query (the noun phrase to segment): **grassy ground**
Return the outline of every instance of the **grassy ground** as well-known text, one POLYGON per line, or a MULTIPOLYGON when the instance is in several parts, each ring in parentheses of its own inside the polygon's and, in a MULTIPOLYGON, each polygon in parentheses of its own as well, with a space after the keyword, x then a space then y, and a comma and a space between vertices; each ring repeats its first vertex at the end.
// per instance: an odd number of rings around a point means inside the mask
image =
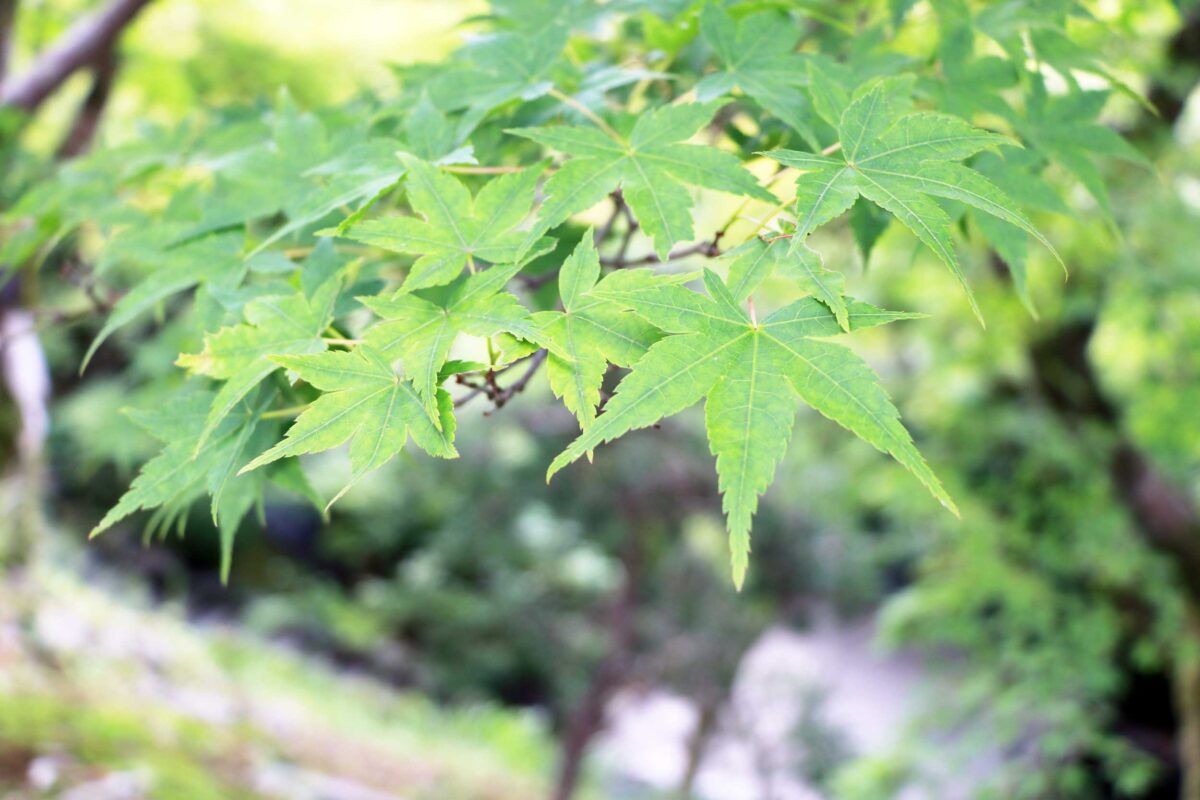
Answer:
POLYGON ((31 589, 0 578, 0 798, 84 800, 167 798, 174 800, 227 800, 269 798, 340 800, 512 800, 541 796, 553 757, 549 740, 536 718, 493 708, 448 710, 365 679, 341 674, 281 647, 223 627, 192 625, 177 613, 114 596, 66 571, 49 571, 31 589))

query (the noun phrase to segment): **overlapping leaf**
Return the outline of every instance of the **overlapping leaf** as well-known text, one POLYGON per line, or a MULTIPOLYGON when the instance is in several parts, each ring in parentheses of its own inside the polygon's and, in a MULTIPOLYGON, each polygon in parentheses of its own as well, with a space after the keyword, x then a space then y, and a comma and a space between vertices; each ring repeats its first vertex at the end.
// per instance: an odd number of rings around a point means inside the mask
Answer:
POLYGON ((516 264, 491 267, 483 272, 461 278, 448 287, 416 293, 398 293, 377 297, 360 297, 360 301, 382 319, 365 332, 364 341, 371 348, 390 360, 400 360, 423 400, 432 411, 436 400, 439 374, 458 335, 489 336, 503 331, 528 341, 541 339, 526 310, 512 294, 503 289, 519 268, 516 264))
POLYGON ((276 440, 279 434, 277 423, 262 419, 261 414, 269 397, 253 398, 239 405, 203 443, 197 446, 214 399, 208 392, 191 392, 156 409, 132 413, 131 418, 166 445, 159 454, 144 464, 128 490, 88 535, 93 537, 140 510, 159 509, 167 513, 183 514, 192 502, 205 493, 210 494, 212 517, 221 534, 221 579, 227 579, 235 534, 243 519, 255 503, 261 501, 265 479, 315 501, 316 495, 294 462, 282 462, 267 475, 237 476, 235 471, 247 461, 252 453, 276 440))
POLYGON ((535 167, 493 179, 472 199, 467 189, 458 179, 415 157, 405 156, 405 163, 408 169, 406 184, 409 203, 423 219, 412 217, 391 217, 357 223, 340 236, 400 253, 419 254, 401 290, 408 291, 446 284, 458 277, 466 267, 482 262, 501 264, 513 263, 520 257, 531 258, 549 249, 551 241, 531 242, 532 252, 526 247, 526 235, 513 229, 529 214, 541 168, 535 167))
POLYGON ((799 88, 807 83, 806 57, 795 50, 801 35, 800 27, 773 11, 760 12, 736 22, 718 5, 709 3, 699 16, 701 34, 723 64, 724 70, 704 77, 696 86, 696 97, 703 101, 725 94, 737 88, 751 97, 767 111, 799 132, 811 146, 816 146, 808 110, 808 98, 799 88))
MULTIPOLYGON (((791 434, 798 398, 895 459, 912 472, 940 502, 953 510, 954 504, 915 447, 888 396, 869 367, 850 350, 818 339, 842 332, 829 308, 809 297, 788 305, 759 323, 747 315, 717 276, 706 270, 705 281, 710 297, 677 285, 653 283, 622 291, 618 286, 592 293, 627 307, 672 334, 653 345, 620 384, 605 411, 549 466, 549 476, 596 447, 634 429, 647 427, 706 398, 706 427, 717 468, 730 537, 734 580, 740 587, 747 567, 750 524, 760 496, 770 484, 791 434)), ((868 327, 908 317, 855 302, 848 307, 851 328, 868 327)))
MULTIPOLYGON (((593 233, 589 229, 569 258, 563 263, 558 280, 563 311, 539 312, 533 315, 532 323, 551 350, 546 367, 552 391, 577 418, 582 429, 586 430, 595 418, 605 371, 608 363, 627 368, 632 366, 660 336, 657 328, 608 301, 592 295, 600 275, 599 257, 593 242, 593 233)), ((633 273, 612 273, 624 278, 633 273)))
MULTIPOLYGON (((368 344, 349 351, 334 351, 302 356, 276 356, 274 360, 323 393, 295 421, 283 439, 242 468, 240 475, 285 457, 328 450, 348 441, 353 482, 387 462, 404 447, 410 437, 423 450, 438 457, 451 458, 457 455, 453 443, 455 429, 452 402, 443 390, 437 397, 436 418, 430 414, 411 383, 395 372, 388 359, 368 344)), ((329 503, 341 497, 349 485, 329 503)))
POLYGON ((796 231, 791 247, 801 249, 808 233, 848 210, 861 195, 896 217, 938 256, 963 286, 977 316, 983 318, 960 268, 951 230, 951 218, 934 198, 961 202, 996 217, 1034 236, 1053 252, 1052 246, 1026 218, 1017 205, 996 185, 976 171, 958 162, 987 148, 1015 144, 1007 137, 977 129, 958 117, 931 112, 910 113, 911 78, 889 78, 870 83, 844 108, 838 126, 841 147, 837 154, 829 156, 784 150, 769 153, 775 160, 803 171, 797 182, 796 231))
POLYGON ((270 356, 316 353, 326 349, 322 334, 330 324, 339 288, 338 280, 328 280, 309 298, 302 292, 291 295, 258 298, 247 303, 244 309, 246 323, 228 327, 206 337, 201 353, 182 355, 177 362, 196 374, 204 375, 225 382, 214 398, 207 421, 200 434, 197 447, 203 446, 208 437, 243 398, 280 366, 270 356))
POLYGON ((242 278, 246 270, 240 252, 241 236, 231 234, 221 234, 201 238, 170 249, 152 245, 129 252, 130 259, 148 270, 144 278, 129 290, 114 306, 107 320, 85 353, 81 369, 85 368, 101 344, 117 330, 153 308, 160 302, 173 295, 204 284, 236 285, 242 278))
POLYGON ((694 238, 691 213, 692 198, 685 184, 775 201, 731 153, 712 147, 683 143, 711 119, 721 101, 663 106, 639 117, 627 140, 620 141, 596 128, 568 127, 527 128, 510 131, 547 147, 574 155, 545 184, 546 197, 539 213, 537 225, 526 242, 530 247, 538 236, 577 213, 591 207, 615 189, 622 187, 625 199, 645 231, 652 236, 656 253, 665 259, 673 244, 694 238))
POLYGON ((744 301, 767 278, 776 273, 789 278, 801 289, 826 305, 834 315, 843 330, 849 331, 849 317, 844 293, 844 281, 842 273, 824 268, 819 254, 808 247, 792 248, 788 240, 781 236, 770 240, 755 237, 728 254, 728 287, 736 302, 744 301))
POLYGON ((476 126, 492 109, 515 100, 532 100, 542 96, 554 86, 549 76, 567 42, 568 26, 549 11, 540 26, 519 32, 501 32, 465 47, 465 63, 446 71, 431 82, 429 88, 434 104, 446 111, 463 111, 458 133, 463 134, 476 126))
POLYGON ((1033 77, 1035 87, 1027 116, 1019 122, 1019 130, 1041 154, 1064 167, 1076 178, 1111 219, 1112 209, 1102 174, 1093 161, 1096 157, 1116 158, 1145 167, 1151 167, 1145 157, 1113 130, 1098 122, 1097 118, 1110 94, 1104 91, 1074 92, 1053 98, 1046 94, 1040 78, 1033 77))

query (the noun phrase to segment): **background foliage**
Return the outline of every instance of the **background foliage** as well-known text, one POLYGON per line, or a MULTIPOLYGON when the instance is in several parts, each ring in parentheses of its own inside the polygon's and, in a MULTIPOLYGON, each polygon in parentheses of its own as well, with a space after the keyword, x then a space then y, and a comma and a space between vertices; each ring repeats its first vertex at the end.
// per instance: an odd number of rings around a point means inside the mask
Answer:
MULTIPOLYGON (((89 549, 107 571, 143 573, 157 594, 453 705, 491 703, 538 709, 559 750, 558 796, 567 796, 612 697, 623 687, 652 684, 691 699, 697 712, 692 762, 734 725, 734 679, 745 652, 767 627, 876 614, 885 643, 929 654, 930 680, 952 687, 888 752, 853 753, 815 723, 796 729, 809 757, 782 768, 837 797, 895 797, 905 784, 939 797, 958 772, 981 797, 1169 796, 1188 791, 1200 765, 1200 697, 1195 660, 1197 398, 1196 142, 1193 10, 1164 3, 496 3, 488 9, 416 3, 406 21, 442 32, 396 66, 386 2, 332 17, 315 5, 281 14, 298 27, 262 38, 241 5, 159 2, 130 30, 99 148, 59 166, 52 163, 76 107, 69 85, 27 122, 8 113, 1 259, 19 278, 20 304, 32 309, 54 379, 53 427, 45 457, 54 523, 74 532, 114 527, 89 549), (798 383, 796 363, 737 354, 686 386, 662 364, 697 364, 738 334, 697 317, 727 314, 737 331, 803 309, 821 337, 838 334, 875 306, 927 315, 846 336, 850 350, 800 332, 787 341, 851 380, 798 383), (906 465, 962 518, 945 513, 894 463, 809 411, 794 417, 795 395, 906 465), (774 475, 757 515, 745 591, 731 591, 721 491, 739 576, 749 517, 774 475), (544 484, 543 473, 584 426, 570 456, 595 455, 544 484), (241 473, 261 452, 287 457, 341 444, 351 447, 241 473), (337 436, 300 437, 345 408, 360 408, 337 436), (454 462, 399 451, 406 427, 418 445, 454 462), (924 148, 921 159, 875 157, 895 147, 924 148), (460 16, 473 36, 457 47, 448 24, 460 16), (924 458, 891 419, 894 401, 924 458), (744 368, 751 394, 725 396, 744 368), (741 412, 749 400, 771 412, 766 422, 741 412), (659 428, 599 443, 668 415, 659 428), (829 401, 835 385, 851 386, 844 404, 829 401), (142 551, 142 533, 167 542, 142 551)), ((17 65, 52 41, 80 9, 58 2, 20 7, 17 65)), ((0 736, 12 752, 38 752, 41 737, 0 736)), ((16 530, 8 541, 48 539, 43 523, 16 530)), ((5 700, 5 717, 41 713, 5 700)))

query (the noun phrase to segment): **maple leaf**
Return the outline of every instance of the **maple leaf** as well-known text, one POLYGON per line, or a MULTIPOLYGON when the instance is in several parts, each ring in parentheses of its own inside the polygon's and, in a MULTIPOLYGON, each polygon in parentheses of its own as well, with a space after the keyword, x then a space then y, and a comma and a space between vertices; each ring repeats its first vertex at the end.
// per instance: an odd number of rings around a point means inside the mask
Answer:
POLYGON ((1097 157, 1117 158, 1150 169, 1154 168, 1147 159, 1115 131, 1096 121, 1111 93, 1104 91, 1077 91, 1054 98, 1048 95, 1040 78, 1034 78, 1027 116, 1017 123, 1017 129, 1039 152, 1063 167, 1077 178, 1111 222, 1112 210, 1103 176, 1092 160, 1097 157))
POLYGON ((330 506, 365 474, 383 465, 404 447, 410 436, 419 447, 435 457, 452 458, 458 456, 453 444, 455 425, 452 401, 444 390, 437 394, 437 420, 431 416, 410 382, 397 373, 384 355, 366 344, 349 351, 333 351, 301 356, 275 356, 274 360, 323 393, 295 421, 282 440, 244 466, 238 474, 244 474, 282 458, 327 450, 350 441, 349 454, 353 480, 330 501, 330 506))
POLYGON ((227 327, 205 337, 201 353, 181 355, 176 363, 195 373, 225 382, 214 398, 207 422, 199 436, 197 447, 203 446, 208 437, 241 400, 280 366, 269 358, 275 355, 319 353, 326 347, 321 335, 330 324, 340 285, 337 280, 328 280, 309 298, 302 292, 291 295, 263 297, 252 300, 244 308, 245 323, 227 327))
POLYGON ((474 43, 463 50, 468 62, 445 71, 430 83, 429 89, 433 102, 444 111, 464 110, 458 133, 463 136, 477 125, 492 109, 514 100, 531 101, 546 94, 554 85, 549 76, 567 43, 569 28, 553 20, 551 15, 537 28, 522 32, 509 31, 497 33, 474 43))
POLYGON ((794 51, 801 36, 800 28, 773 11, 759 12, 736 22, 719 5, 707 4, 700 15, 700 30, 703 37, 725 66, 724 71, 705 76, 696 86, 696 97, 702 101, 726 94, 737 88, 752 98, 767 111, 799 132, 812 147, 817 146, 810 123, 808 99, 798 87, 807 85, 806 57, 794 51))
POLYGON ((802 172, 797 181, 796 228, 791 247, 800 250, 808 233, 847 211, 861 195, 897 218, 937 255, 961 284, 978 319, 983 317, 961 270, 951 231, 952 219, 933 197, 962 202, 1019 228, 1037 239, 1058 258, 1052 246, 1026 218, 1017 205, 996 185, 974 169, 957 162, 992 146, 1017 146, 1010 138, 975 128, 961 118, 934 112, 910 112, 911 77, 887 78, 870 83, 844 108, 838 126, 841 147, 837 155, 827 156, 788 150, 771 151, 765 154, 802 172))
POLYGON ((366 202, 397 182, 405 171, 396 156, 397 140, 370 135, 369 124, 333 131, 319 115, 299 110, 285 89, 281 91, 275 108, 266 117, 271 137, 246 149, 243 153, 218 160, 215 191, 196 230, 201 230, 283 214, 287 220, 274 228, 246 255, 251 258, 282 239, 318 223, 341 208, 366 202))
POLYGON ((970 120, 976 113, 986 113, 1010 120, 1014 117, 1013 111, 1001 93, 1017 84, 1017 71, 1013 62, 994 54, 976 55, 975 48, 976 31, 970 9, 963 0, 938 0, 931 5, 937 15, 940 34, 938 49, 940 68, 938 78, 925 81, 924 88, 938 100, 937 107, 970 120))
MULTIPOLYGON (((1045 164, 1035 151, 1022 151, 1019 158, 1011 157, 1003 159, 992 154, 982 154, 972 165, 999 186, 1023 207, 1047 213, 1070 214, 1069 208, 1040 173, 1045 164)), ((974 225, 985 237, 1008 267, 1014 288, 1020 301, 1034 318, 1038 317, 1028 285, 1027 264, 1029 237, 1022 231, 1006 222, 986 214, 973 214, 974 225)))
POLYGON ((357 298, 368 308, 383 319, 369 328, 363 335, 364 343, 390 360, 400 360, 406 373, 432 412, 438 392, 439 374, 458 335, 488 336, 501 332, 507 332, 524 339, 537 340, 542 339, 531 322, 529 313, 511 293, 501 290, 520 268, 517 264, 495 266, 482 272, 460 278, 451 285, 417 293, 395 293, 383 296, 357 298))
POLYGON ((545 184, 546 197, 539 212, 537 224, 527 239, 527 244, 572 215, 593 206, 618 187, 644 230, 652 236, 656 253, 664 260, 674 243, 694 238, 691 214, 692 198, 684 183, 775 202, 774 196, 762 188, 734 155, 713 147, 682 143, 707 123, 723 101, 667 105, 639 116, 628 138, 619 139, 596 128, 566 126, 514 129, 508 132, 530 139, 546 147, 574 155, 545 184))
POLYGON ((630 368, 660 336, 657 328, 608 301, 588 294, 598 283, 601 267, 590 228, 563 264, 557 280, 563 311, 537 312, 531 321, 551 351, 548 356, 547 371, 552 391, 578 419, 581 429, 586 430, 595 418, 605 371, 609 362, 621 367, 630 368))
POLYGON ((184 510, 205 491, 211 496, 211 513, 220 533, 222 581, 227 581, 236 530, 253 505, 261 499, 266 479, 289 491, 314 499, 315 493, 293 460, 282 462, 266 475, 238 476, 235 471, 252 453, 276 440, 279 434, 279 425, 260 416, 274 393, 265 393, 240 405, 201 445, 196 446, 214 400, 209 392, 189 392, 157 408, 128 413, 136 423, 166 445, 160 453, 145 463, 126 492, 89 533, 89 538, 97 536, 118 522, 138 511, 158 508, 184 510))
POLYGON ((554 245, 551 240, 536 241, 532 252, 527 252, 525 234, 513 230, 529 213, 543 165, 536 165, 520 172, 501 176, 487 183, 473 199, 467 189, 458 179, 415 157, 401 155, 409 171, 405 180, 409 204, 424 220, 411 217, 392 217, 358 223, 338 235, 384 249, 407 254, 420 254, 401 288, 404 292, 449 283, 461 274, 464 268, 482 261, 495 264, 513 263, 521 256, 528 260, 547 251, 554 245))
MULTIPOLYGON (((751 520, 761 494, 768 488, 791 435, 797 398, 891 456, 913 473, 943 505, 957 513, 951 499, 917 450, 877 377, 857 355, 841 346, 812 338, 840 334, 841 328, 827 307, 813 298, 802 298, 758 322, 747 315, 714 272, 705 270, 704 281, 710 297, 677 285, 650 284, 623 291, 618 287, 592 293, 625 306, 672 334, 654 344, 620 383, 602 415, 550 464, 548 478, 581 455, 634 429, 649 426, 706 398, 706 426, 710 448, 714 453, 730 539, 734 581, 740 588, 747 566, 751 520)), ((851 330, 873 326, 914 315, 883 311, 865 303, 851 302, 848 307, 851 330)))
POLYGON ((162 300, 199 285, 214 284, 233 286, 242 280, 246 268, 240 253, 241 235, 220 234, 200 238, 175 247, 163 247, 161 242, 136 246, 121 255, 140 267, 147 267, 150 271, 116 302, 104 325, 90 344, 81 363, 81 372, 85 370, 96 351, 111 334, 151 309, 162 300))

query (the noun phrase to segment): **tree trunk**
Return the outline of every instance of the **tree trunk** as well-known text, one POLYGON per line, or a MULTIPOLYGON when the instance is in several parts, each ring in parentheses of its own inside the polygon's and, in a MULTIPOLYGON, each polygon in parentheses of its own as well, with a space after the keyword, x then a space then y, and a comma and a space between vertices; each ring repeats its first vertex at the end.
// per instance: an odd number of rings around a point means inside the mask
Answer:
POLYGON ((631 659, 638 584, 640 573, 640 549, 635 525, 630 524, 622 558, 624 573, 623 581, 611 603, 609 618, 609 648, 583 698, 568 720, 562 742, 559 774, 552 796, 553 800, 569 800, 574 795, 581 777, 587 748, 604 723, 604 712, 614 690, 619 687, 628 672, 631 659))
POLYGON ((0 86, 2 86, 6 77, 10 58, 17 4, 17 0, 0 0, 0 86))
POLYGON ((1187 636, 1182 654, 1178 657, 1174 677, 1177 713, 1180 719, 1178 738, 1178 754, 1181 771, 1181 800, 1200 800, 1200 606, 1190 602, 1187 611, 1187 636))
POLYGON ((1115 441, 1109 460, 1109 472, 1115 494, 1125 505, 1137 529, 1148 544, 1174 561, 1187 609, 1187 618, 1175 656, 1174 683, 1177 716, 1177 750, 1181 776, 1181 800, 1200 800, 1200 515, 1188 494, 1170 483, 1122 430, 1119 411, 1105 396, 1086 352, 1094 326, 1093 319, 1068 324, 1034 346, 1030 354, 1036 380, 1051 406, 1071 425, 1098 424, 1110 431, 1115 441))
POLYGON ((686 767, 678 792, 678 800, 691 800, 695 782, 704 759, 710 741, 715 731, 721 705, 716 699, 708 699, 701 704, 695 730, 688 742, 686 767))

